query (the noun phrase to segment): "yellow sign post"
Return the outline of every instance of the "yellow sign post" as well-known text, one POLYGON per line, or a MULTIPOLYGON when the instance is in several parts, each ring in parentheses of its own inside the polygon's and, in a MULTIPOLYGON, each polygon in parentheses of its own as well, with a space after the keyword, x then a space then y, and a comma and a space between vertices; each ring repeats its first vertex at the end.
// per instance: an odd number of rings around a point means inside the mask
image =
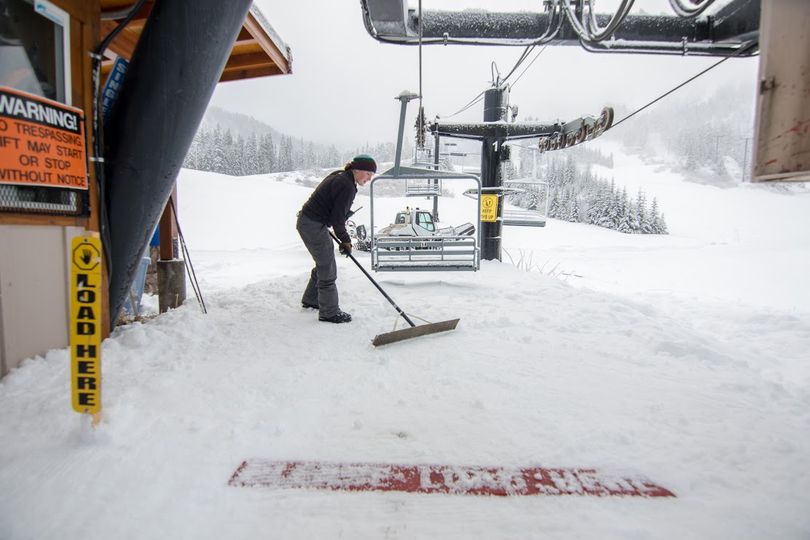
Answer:
POLYGON ((496 222, 497 220, 498 196, 493 194, 481 194, 481 222, 496 222))
POLYGON ((102 330, 101 315, 102 252, 100 239, 96 232, 73 238, 71 246, 70 327, 72 407, 76 412, 94 414, 94 425, 98 421, 101 408, 101 334, 102 330))

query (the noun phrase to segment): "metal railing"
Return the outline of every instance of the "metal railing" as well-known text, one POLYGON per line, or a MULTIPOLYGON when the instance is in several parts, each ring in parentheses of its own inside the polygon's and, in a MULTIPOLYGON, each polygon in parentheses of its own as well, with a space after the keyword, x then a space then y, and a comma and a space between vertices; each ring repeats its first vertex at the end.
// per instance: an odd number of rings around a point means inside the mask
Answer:
POLYGON ((375 240, 375 247, 372 251, 372 268, 377 271, 476 271, 480 265, 480 253, 475 236, 410 237, 392 236, 378 236, 375 240))

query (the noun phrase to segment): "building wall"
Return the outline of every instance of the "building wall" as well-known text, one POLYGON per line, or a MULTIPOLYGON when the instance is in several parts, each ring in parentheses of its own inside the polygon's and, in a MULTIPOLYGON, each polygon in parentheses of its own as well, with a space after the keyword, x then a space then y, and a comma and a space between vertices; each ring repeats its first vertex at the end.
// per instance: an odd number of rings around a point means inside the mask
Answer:
MULTIPOLYGON (((70 240, 86 230, 98 232, 98 200, 93 163, 88 163, 90 190, 90 217, 49 216, 20 213, 0 212, 0 378, 27 358, 47 353, 51 349, 66 348, 69 344, 68 326, 69 308, 69 270, 70 240)), ((87 156, 92 155, 92 108, 93 104, 90 51, 98 47, 100 31, 100 5, 98 1, 80 0, 50 0, 52 4, 66 12, 70 17, 70 69, 71 105, 85 110, 87 156)), ((109 333, 107 299, 108 275, 103 274, 104 337, 109 333)))
POLYGON ((51 349, 68 346, 69 270, 70 240, 81 233, 84 229, 77 227, 45 226, 0 226, 0 331, 0 377, 17 366, 23 359, 44 353, 51 349))
POLYGON ((810 23, 810 13, 807 0, 765 0, 762 4, 762 16, 760 20, 760 43, 761 55, 758 78, 760 82, 756 117, 754 153, 754 181, 810 181, 810 65, 810 34, 807 30, 810 23))

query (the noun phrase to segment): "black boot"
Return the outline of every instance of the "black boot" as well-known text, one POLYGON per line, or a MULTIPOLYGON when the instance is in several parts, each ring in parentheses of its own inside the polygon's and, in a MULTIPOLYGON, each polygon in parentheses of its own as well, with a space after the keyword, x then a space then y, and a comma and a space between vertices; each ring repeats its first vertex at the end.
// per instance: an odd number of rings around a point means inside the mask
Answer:
POLYGON ((312 304, 307 302, 303 302, 302 300, 302 308, 309 309, 319 309, 319 305, 317 304, 312 304))
POLYGON ((351 322, 352 318, 350 314, 339 310, 336 314, 330 317, 319 316, 319 321, 337 323, 342 323, 351 322))

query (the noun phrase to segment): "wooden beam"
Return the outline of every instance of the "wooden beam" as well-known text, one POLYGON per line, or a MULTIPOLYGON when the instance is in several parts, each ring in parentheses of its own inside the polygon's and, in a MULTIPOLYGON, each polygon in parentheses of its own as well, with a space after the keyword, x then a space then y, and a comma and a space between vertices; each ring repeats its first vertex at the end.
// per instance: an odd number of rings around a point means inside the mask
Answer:
POLYGON ((33 225, 37 226, 46 225, 81 227, 91 230, 95 230, 93 221, 85 217, 67 216, 56 216, 44 214, 20 213, 4 211, 0 213, 0 225, 33 225))
POLYGON ((263 53, 263 50, 260 44, 255 40, 251 40, 249 41, 243 41, 235 43, 232 48, 231 55, 237 55, 253 53, 263 53))
POLYGON ((244 23, 244 26, 260 45, 262 49, 279 68, 283 74, 290 73, 290 66, 285 54, 281 51, 267 34, 261 25, 250 11, 247 16, 244 23))
POLYGON ((253 38, 244 26, 240 29, 240 32, 235 41, 237 43, 241 41, 251 41, 254 39, 253 38))
POLYGON ((244 68, 261 67, 270 65, 274 65, 264 52, 259 53, 237 54, 232 53, 223 70, 227 71, 239 68, 244 68))
MULTIPOLYGON (((128 28, 124 28, 116 37, 110 45, 109 49, 118 55, 123 57, 128 60, 131 58, 141 33, 132 31, 128 28)), ((101 21, 101 27, 102 39, 107 36, 110 32, 114 30, 117 25, 116 21, 101 21)))
MULTIPOLYGON (((147 1, 136 15, 111 43, 109 49, 128 60, 131 59, 132 54, 148 17, 154 5, 152 1, 147 1)), ((120 20, 101 20, 101 39, 103 39, 118 26, 120 20)), ((116 12, 132 5, 132 2, 126 3, 122 7, 120 3, 115 3, 113 7, 118 6, 120 9, 111 9, 102 3, 102 5, 107 13, 112 12, 116 12)))
MULTIPOLYGON (((153 1, 147 1, 134 17, 127 27, 128 29, 134 25, 140 25, 137 27, 141 30, 152 9, 154 4, 153 1)), ((103 19, 104 14, 117 13, 127 9, 133 6, 134 2, 127 2, 122 5, 120 3, 115 6, 108 7, 103 5, 103 10, 101 15, 103 19)), ((110 22, 114 24, 118 24, 119 20, 104 20, 102 22, 110 22)))
POLYGON ((279 67, 273 64, 268 64, 267 66, 249 69, 241 69, 227 70, 223 72, 220 78, 220 82, 224 82, 252 78, 284 74, 279 67))
POLYGON ((105 82, 107 77, 111 71, 113 64, 114 66, 114 61, 110 60, 106 60, 102 62, 101 71, 101 85, 105 82))
MULTIPOLYGON (((222 81, 270 75, 286 74, 290 72, 290 66, 285 55, 276 45, 253 14, 249 12, 232 48, 230 57, 223 72, 222 81)), ((128 60, 131 59, 147 18, 153 8, 153 1, 148 1, 131 22, 118 35, 110 45, 109 49, 116 54, 128 60)), ((102 9, 107 13, 120 11, 133 4, 123 0, 107 0, 101 2, 102 9)), ((114 30, 118 24, 118 20, 102 20, 101 25, 102 38, 114 30)), ((105 78, 110 73, 111 63, 102 64, 102 74, 105 78)))

